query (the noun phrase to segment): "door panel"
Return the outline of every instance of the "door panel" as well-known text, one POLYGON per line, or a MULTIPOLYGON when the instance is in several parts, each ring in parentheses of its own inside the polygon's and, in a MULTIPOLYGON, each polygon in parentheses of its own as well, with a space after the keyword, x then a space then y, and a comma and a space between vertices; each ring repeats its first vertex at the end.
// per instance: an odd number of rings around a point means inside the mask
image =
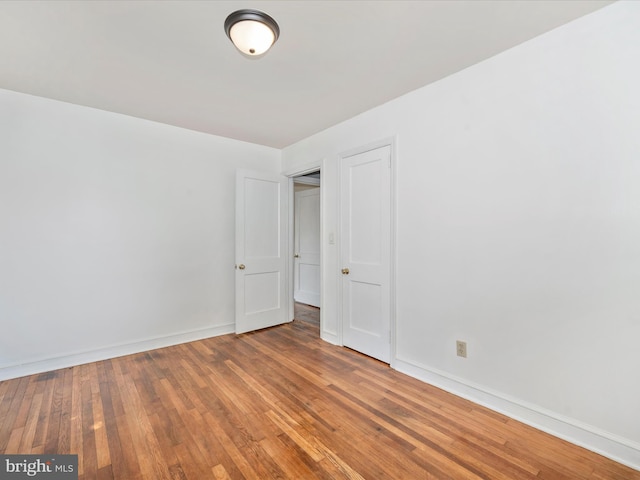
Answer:
POLYGON ((244 181, 244 212, 245 232, 244 253, 247 258, 279 258, 281 253, 279 229, 280 225, 280 203, 279 196, 281 187, 280 183, 270 180, 246 177, 244 181))
POLYGON ((245 273, 244 283, 245 293, 245 315, 251 315, 280 308, 280 298, 279 291, 280 277, 279 272, 266 272, 264 273, 245 273))
POLYGON ((287 178, 273 174, 241 170, 237 171, 236 195, 236 334, 276 325, 286 322, 286 277, 287 201, 287 178))
POLYGON ((381 297, 382 293, 380 285, 373 284, 355 281, 352 280, 349 291, 350 297, 348 302, 350 306, 349 327, 359 333, 376 337, 380 337, 380 332, 383 326, 380 323, 383 318, 379 313, 382 307, 381 297))
POLYGON ((341 166, 341 252, 343 273, 342 286, 343 344, 356 350, 388 363, 390 359, 391 279, 391 179, 390 171, 391 146, 380 148, 343 158, 341 166))
POLYGON ((362 161, 362 163, 352 165, 349 170, 350 183, 348 199, 350 203, 349 219, 350 223, 349 231, 350 235, 349 255, 351 261, 364 265, 379 265, 381 261, 381 248, 383 240, 380 236, 383 211, 376 203, 378 194, 381 190, 383 173, 380 167, 379 160, 376 156, 371 159, 364 160, 351 158, 351 162, 362 161))
POLYGON ((294 297, 295 301, 318 307, 320 306, 320 188, 313 188, 295 193, 295 228, 294 247, 296 256, 294 266, 294 297))

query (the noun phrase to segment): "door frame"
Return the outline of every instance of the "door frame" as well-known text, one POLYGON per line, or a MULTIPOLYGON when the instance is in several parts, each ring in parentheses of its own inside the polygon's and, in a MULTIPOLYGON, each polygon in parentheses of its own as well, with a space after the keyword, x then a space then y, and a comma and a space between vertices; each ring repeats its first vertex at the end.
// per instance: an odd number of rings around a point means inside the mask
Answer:
MULTIPOLYGON (((317 171, 321 171, 320 192, 320 233, 321 237, 320 248, 321 281, 320 318, 320 337, 332 343, 343 347, 342 328, 343 324, 342 313, 342 295, 340 266, 327 264, 328 259, 324 251, 327 231, 336 233, 337 238, 341 238, 341 213, 338 212, 337 225, 327 225, 325 208, 327 200, 327 191, 331 185, 339 209, 341 204, 340 193, 340 171, 339 164, 343 158, 385 146, 391 146, 390 194, 391 198, 390 213, 391 232, 390 245, 390 277, 390 367, 395 368, 396 362, 396 320, 397 302, 396 298, 397 258, 397 167, 398 137, 394 135, 357 147, 339 151, 314 162, 307 163, 281 173, 289 179, 289 245, 288 249, 289 259, 293 259, 294 252, 293 229, 294 216, 293 203, 293 178, 317 171), (325 332, 325 315, 327 302, 334 299, 337 307, 336 331, 325 332), (329 291, 325 290, 325 273, 333 276, 338 287, 329 291), (337 162, 335 178, 330 178, 322 173, 331 169, 326 166, 328 161, 337 162)), ((291 261, 288 268, 289 319, 294 320, 293 280, 293 262, 291 261)), ((338 241, 338 262, 343 257, 338 241)))
POLYGON ((287 252, 289 260, 288 267, 288 280, 287 284, 288 298, 288 317, 290 321, 294 319, 294 264, 293 260, 295 243, 294 238, 294 197, 295 193, 294 184, 295 178, 311 173, 320 171, 321 176, 319 184, 320 190, 320 293, 320 328, 321 334, 324 324, 324 316, 323 318, 325 293, 322 287, 323 283, 323 270, 324 261, 323 250, 324 228, 324 219, 323 200, 325 193, 325 183, 322 178, 322 173, 324 160, 311 163, 283 173, 284 176, 288 177, 289 185, 289 211, 288 216, 289 234, 287 252))
MULTIPOLYGON (((389 363, 390 367, 395 368, 396 352, 396 301, 397 235, 396 220, 397 216, 396 185, 397 143, 397 136, 393 136, 358 147, 343 151, 338 154, 337 182, 336 189, 338 197, 338 207, 339 211, 337 231, 342 238, 342 199, 340 195, 342 178, 340 165, 345 158, 387 146, 390 147, 390 232, 390 279, 390 298, 389 319, 390 359, 389 363)), ((342 308, 338 308, 338 321, 340 345, 344 345, 342 335, 344 323, 342 308)), ((343 292, 340 286, 337 293, 338 305, 343 306, 343 292)), ((339 241, 338 248, 338 260, 342 261, 343 252, 339 241)), ((341 277, 341 272, 336 269, 335 277, 341 277)), ((338 285, 342 285, 339 280, 338 285)))

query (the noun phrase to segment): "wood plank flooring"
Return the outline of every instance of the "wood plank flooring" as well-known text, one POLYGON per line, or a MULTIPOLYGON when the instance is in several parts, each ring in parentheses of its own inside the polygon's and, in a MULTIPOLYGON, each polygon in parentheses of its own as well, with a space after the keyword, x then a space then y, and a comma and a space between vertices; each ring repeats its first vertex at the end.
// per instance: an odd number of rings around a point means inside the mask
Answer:
POLYGON ((317 324, 297 320, 290 324, 239 336, 229 335, 7 381, 0 382, 0 453, 78 453, 80 479, 162 480, 245 479, 450 479, 640 479, 640 473, 401 374, 366 356, 321 342, 317 324))
POLYGON ((319 326, 320 322, 320 309, 316 307, 296 302, 294 305, 294 313, 295 319, 315 324, 319 326))

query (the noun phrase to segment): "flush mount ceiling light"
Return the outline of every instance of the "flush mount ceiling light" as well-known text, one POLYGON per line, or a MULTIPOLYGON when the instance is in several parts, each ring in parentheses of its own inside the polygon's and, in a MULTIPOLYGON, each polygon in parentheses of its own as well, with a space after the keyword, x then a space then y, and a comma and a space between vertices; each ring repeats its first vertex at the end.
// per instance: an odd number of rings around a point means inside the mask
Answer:
POLYGON ((225 21, 224 27, 227 35, 239 51, 248 56, 253 57, 258 57, 266 53, 279 37, 280 30, 278 25, 273 18, 266 14, 256 10, 245 9, 232 12, 225 21))

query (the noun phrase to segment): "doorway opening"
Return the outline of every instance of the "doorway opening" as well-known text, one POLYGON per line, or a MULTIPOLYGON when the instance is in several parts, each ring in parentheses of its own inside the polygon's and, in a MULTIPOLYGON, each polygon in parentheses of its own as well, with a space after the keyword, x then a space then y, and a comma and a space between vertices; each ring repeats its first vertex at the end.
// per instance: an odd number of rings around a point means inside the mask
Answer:
POLYGON ((294 320, 310 323, 317 327, 319 332, 321 321, 321 204, 320 190, 321 178, 320 170, 316 170, 292 178, 293 182, 293 278, 291 296, 293 300, 293 316, 294 320))

